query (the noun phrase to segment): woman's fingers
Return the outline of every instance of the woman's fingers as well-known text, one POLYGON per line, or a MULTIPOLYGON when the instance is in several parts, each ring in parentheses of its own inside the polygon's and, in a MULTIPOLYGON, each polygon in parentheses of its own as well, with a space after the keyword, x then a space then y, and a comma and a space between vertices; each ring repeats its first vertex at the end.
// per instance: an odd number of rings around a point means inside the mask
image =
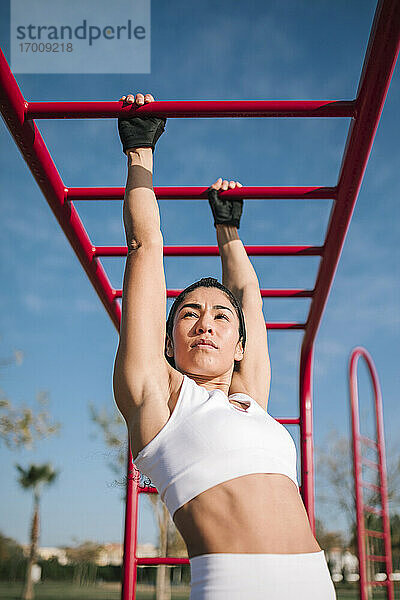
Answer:
POLYGON ((228 182, 228 180, 224 180, 220 177, 215 183, 213 183, 211 187, 215 189, 220 190, 218 189, 227 190, 229 186, 229 188, 233 189, 236 187, 243 187, 241 183, 237 181, 232 180, 228 182))
POLYGON ((218 190, 220 189, 222 182, 222 178, 220 177, 214 184, 213 183, 211 187, 218 190))
POLYGON ((144 95, 141 93, 137 93, 136 96, 133 94, 128 94, 126 97, 125 95, 120 98, 120 100, 124 101, 127 103, 131 103, 136 102, 137 105, 143 105, 144 103, 148 103, 154 101, 154 97, 150 94, 148 93, 144 95))

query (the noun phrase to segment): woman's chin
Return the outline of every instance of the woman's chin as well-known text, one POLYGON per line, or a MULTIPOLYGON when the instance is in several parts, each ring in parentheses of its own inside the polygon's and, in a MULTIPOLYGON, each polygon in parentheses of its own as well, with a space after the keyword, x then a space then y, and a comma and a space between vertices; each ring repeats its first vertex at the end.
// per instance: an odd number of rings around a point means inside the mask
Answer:
POLYGON ((215 361, 206 361, 194 361, 189 365, 188 371, 198 374, 200 376, 213 377, 220 376, 224 371, 224 369, 216 364, 215 361))

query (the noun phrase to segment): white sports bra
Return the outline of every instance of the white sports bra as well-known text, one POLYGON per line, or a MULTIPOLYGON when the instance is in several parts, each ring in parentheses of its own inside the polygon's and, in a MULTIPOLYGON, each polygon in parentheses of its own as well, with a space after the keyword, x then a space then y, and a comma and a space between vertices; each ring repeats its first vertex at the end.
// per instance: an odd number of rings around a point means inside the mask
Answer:
POLYGON ((177 509, 202 492, 222 482, 252 473, 278 473, 286 475, 299 487, 296 472, 297 456, 295 443, 287 429, 270 415, 251 397, 242 393, 231 394, 229 398, 251 401, 248 410, 244 411, 234 406, 223 391, 218 389, 209 391, 184 374, 183 381, 176 405, 168 421, 155 437, 141 450, 133 461, 136 467, 153 482, 172 517, 177 509))

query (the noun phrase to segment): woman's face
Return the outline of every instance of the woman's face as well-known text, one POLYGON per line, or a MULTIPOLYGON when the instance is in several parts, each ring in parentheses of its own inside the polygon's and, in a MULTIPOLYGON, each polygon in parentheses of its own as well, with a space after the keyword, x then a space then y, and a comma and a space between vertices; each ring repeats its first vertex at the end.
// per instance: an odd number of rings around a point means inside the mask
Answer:
POLYGON ((234 307, 224 292, 217 288, 199 287, 189 293, 178 307, 175 316, 173 330, 173 348, 168 338, 167 347, 168 355, 174 357, 176 368, 183 372, 201 375, 216 376, 233 371, 234 360, 240 361, 243 357, 242 341, 238 342, 239 334, 239 320, 234 307), (205 338, 212 341, 215 347, 198 344, 199 340, 205 338))

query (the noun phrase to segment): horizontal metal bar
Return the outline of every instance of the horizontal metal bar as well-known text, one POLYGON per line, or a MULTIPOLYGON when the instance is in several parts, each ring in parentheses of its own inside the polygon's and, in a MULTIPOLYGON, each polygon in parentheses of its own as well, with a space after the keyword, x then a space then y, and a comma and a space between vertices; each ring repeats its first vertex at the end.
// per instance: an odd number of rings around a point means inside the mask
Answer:
POLYGON ((273 329, 276 330, 284 330, 288 329, 293 330, 298 330, 305 329, 306 327, 306 323, 292 322, 265 322, 266 328, 269 330, 273 329))
POLYGON ((281 100, 277 101, 253 100, 212 101, 155 101, 142 106, 124 105, 124 101, 45 102, 28 102, 26 109, 26 119, 94 118, 115 118, 121 115, 150 114, 172 118, 260 117, 354 117, 356 108, 355 101, 331 101, 327 100, 317 101, 305 101, 281 100))
POLYGON ((366 529, 365 528, 365 533, 371 536, 372 537, 380 538, 384 538, 385 537, 385 533, 382 531, 377 531, 366 529))
POLYGON ((152 486, 142 486, 144 487, 139 486, 137 489, 138 493, 153 493, 158 494, 158 491, 156 487, 152 486))
POLYGON ((189 558, 173 557, 136 557, 136 563, 138 566, 143 565, 170 565, 185 564, 189 564, 189 558))
POLYGON ((282 424, 289 425, 300 425, 300 418, 293 418, 286 417, 282 418, 275 418, 275 420, 282 424))
MULTIPOLYGON (((313 293, 313 290, 299 289, 260 289, 261 297, 291 297, 295 298, 300 297, 312 297, 313 293)), ((184 289, 167 289, 167 298, 176 298, 184 289)), ((122 298, 122 289, 115 289, 114 292, 116 298, 122 298)))
POLYGON ((370 468, 375 470, 379 470, 379 464, 372 461, 362 456, 361 457, 361 462, 370 468))
POLYGON ((314 290, 304 289, 262 289, 260 291, 262 297, 270 297, 270 298, 274 297, 297 298, 312 297, 314 293, 314 290))
POLYGON ((359 441, 372 448, 375 449, 379 446, 378 445, 377 441, 371 439, 365 436, 361 435, 359 437, 359 441))
MULTIPOLYGON (((322 256, 323 252, 323 247, 317 246, 255 246, 245 245, 245 250, 249 256, 322 256)), ((219 256, 219 246, 164 246, 163 251, 163 256, 219 256)), ((96 256, 127 256, 127 246, 93 246, 93 254, 96 256)))
MULTIPOLYGON (((334 187, 312 186, 244 186, 241 188, 237 188, 220 192, 221 197, 232 198, 259 199, 335 199, 337 194, 337 189, 334 187)), ((71 187, 66 189, 66 196, 68 200, 76 201, 107 200, 124 200, 125 187, 71 187)), ((201 199, 208 200, 207 192, 209 188, 204 186, 188 187, 181 187, 169 186, 171 187, 155 186, 154 193, 159 200, 170 199, 178 200, 201 199)))
POLYGON ((365 487, 374 491, 379 492, 381 491, 381 488, 378 486, 369 482, 368 482, 361 480, 359 482, 361 486, 365 487))
POLYGON ((377 555, 373 555, 367 554, 366 557, 373 561, 378 562, 386 562, 386 556, 377 555))
POLYGON ((364 504, 363 509, 367 512, 374 513, 372 514, 382 515, 383 513, 382 509, 378 509, 374 507, 364 504))

